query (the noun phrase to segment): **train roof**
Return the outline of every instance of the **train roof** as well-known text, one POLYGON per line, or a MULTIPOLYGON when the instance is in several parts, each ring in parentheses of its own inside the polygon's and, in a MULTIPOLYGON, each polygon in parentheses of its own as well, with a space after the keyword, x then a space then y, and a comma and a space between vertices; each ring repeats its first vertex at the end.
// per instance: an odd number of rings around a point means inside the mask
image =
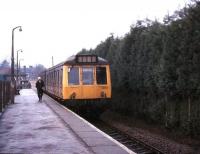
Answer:
POLYGON ((50 68, 48 69, 50 69, 64 65, 105 65, 109 64, 108 61, 102 58, 97 56, 98 55, 92 55, 86 54, 88 55, 75 55, 71 56, 64 61, 50 68))
POLYGON ((74 55, 68 58, 64 63, 65 64, 76 65, 74 64, 78 65, 89 64, 89 65, 93 64, 97 65, 95 64, 108 64, 108 61, 102 58, 97 56, 98 55, 91 55, 87 54, 89 55, 74 55), (93 60, 94 58, 94 62, 93 60))

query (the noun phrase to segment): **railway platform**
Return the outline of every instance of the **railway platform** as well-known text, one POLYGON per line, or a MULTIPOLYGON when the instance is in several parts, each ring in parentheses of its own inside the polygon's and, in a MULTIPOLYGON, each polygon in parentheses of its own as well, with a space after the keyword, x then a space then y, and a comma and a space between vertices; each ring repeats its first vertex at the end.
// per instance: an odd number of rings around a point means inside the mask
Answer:
POLYGON ((24 89, 20 91, 20 95, 15 96, 15 104, 10 104, 4 112, 0 117, 0 153, 46 153, 83 154, 95 154, 93 153, 102 154, 121 154, 134 153, 125 147, 115 140, 108 136, 86 121, 71 111, 57 103, 56 101, 46 95, 43 96, 43 101, 39 103, 36 93, 31 89, 24 89))

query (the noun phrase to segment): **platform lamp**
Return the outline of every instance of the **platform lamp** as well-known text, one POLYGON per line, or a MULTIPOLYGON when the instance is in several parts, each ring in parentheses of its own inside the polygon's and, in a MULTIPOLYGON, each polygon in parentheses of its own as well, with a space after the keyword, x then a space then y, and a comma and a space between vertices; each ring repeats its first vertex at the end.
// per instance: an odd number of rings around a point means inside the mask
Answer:
POLYGON ((10 87, 11 91, 11 97, 10 95, 11 99, 11 103, 15 104, 14 103, 14 97, 16 90, 16 83, 14 77, 14 31, 17 29, 19 29, 19 31, 22 31, 22 27, 20 26, 18 26, 12 29, 12 42, 11 57, 11 89, 10 87))
POLYGON ((19 59, 19 76, 21 79, 21 72, 20 69, 21 71, 20 62, 24 60, 25 59, 19 59))

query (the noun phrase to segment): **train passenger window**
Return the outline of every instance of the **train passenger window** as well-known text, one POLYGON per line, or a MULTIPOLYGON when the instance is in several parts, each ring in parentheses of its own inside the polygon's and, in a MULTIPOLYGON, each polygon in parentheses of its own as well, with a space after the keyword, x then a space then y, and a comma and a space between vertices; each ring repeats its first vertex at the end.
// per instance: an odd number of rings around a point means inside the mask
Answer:
POLYGON ((106 70, 106 67, 96 67, 96 76, 97 84, 107 84, 106 70))
POLYGON ((92 57, 88 56, 87 58, 87 62, 90 62, 88 63, 92 62, 92 57))
POLYGON ((94 79, 93 74, 93 68, 91 67, 84 67, 82 70, 82 80, 84 85, 89 85, 93 84, 93 77, 94 79))
POLYGON ((79 68, 77 67, 73 67, 69 69, 68 74, 68 84, 71 85, 79 85, 79 68))
POLYGON ((85 57, 87 56, 83 57, 83 62, 87 62, 87 57, 85 57))

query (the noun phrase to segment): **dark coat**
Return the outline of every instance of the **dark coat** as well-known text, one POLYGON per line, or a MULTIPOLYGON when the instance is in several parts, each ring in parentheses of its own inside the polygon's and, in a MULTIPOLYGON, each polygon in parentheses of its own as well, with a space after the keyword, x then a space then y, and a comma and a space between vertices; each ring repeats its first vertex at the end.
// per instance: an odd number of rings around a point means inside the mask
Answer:
POLYGON ((39 80, 36 82, 36 86, 37 90, 42 90, 42 89, 45 85, 44 86, 44 81, 43 80, 39 80))

